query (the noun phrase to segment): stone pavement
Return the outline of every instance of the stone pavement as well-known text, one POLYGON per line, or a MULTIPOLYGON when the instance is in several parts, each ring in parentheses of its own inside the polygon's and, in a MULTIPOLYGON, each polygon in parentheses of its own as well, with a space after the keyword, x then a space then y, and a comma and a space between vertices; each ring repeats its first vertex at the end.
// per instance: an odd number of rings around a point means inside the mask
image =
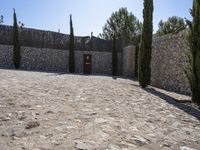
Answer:
POLYGON ((144 150, 200 150, 200 112, 199 110, 174 100, 188 100, 189 97, 151 87, 144 90, 138 86, 138 82, 127 79, 107 77, 103 76, 87 76, 63 74, 6 70, 0 69, 0 150, 95 150, 135 150, 139 149, 144 150))

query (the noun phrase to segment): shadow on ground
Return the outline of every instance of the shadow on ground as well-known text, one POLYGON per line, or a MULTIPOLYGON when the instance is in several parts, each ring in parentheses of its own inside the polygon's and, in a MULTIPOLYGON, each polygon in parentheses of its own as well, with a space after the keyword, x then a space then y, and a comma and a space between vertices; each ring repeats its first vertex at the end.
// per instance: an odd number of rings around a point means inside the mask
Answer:
POLYGON ((194 108, 190 106, 188 106, 183 103, 179 102, 174 98, 161 92, 156 90, 157 89, 151 88, 145 88, 147 89, 143 89, 146 91, 147 91, 147 92, 159 97, 167 102, 172 105, 182 110, 188 114, 193 116, 199 120, 200 120, 200 110, 194 108))

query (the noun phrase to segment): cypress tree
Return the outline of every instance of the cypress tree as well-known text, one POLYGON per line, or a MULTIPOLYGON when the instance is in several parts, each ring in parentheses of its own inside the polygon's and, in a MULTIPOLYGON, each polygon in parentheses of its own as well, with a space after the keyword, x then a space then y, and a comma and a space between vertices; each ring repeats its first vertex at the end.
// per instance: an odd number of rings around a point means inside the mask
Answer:
POLYGON ((151 76, 151 69, 150 65, 151 61, 152 41, 152 37, 153 25, 152 21, 153 19, 153 0, 144 0, 143 18, 143 26, 141 39, 139 53, 138 71, 138 73, 139 83, 142 88, 144 88, 150 84, 151 76))
POLYGON ((192 101, 196 103, 200 104, 200 0, 193 0, 193 9, 191 10, 191 14, 193 18, 193 22, 187 21, 189 25, 189 31, 188 40, 190 48, 189 59, 189 64, 186 69, 186 74, 190 82, 190 85, 192 93, 192 101))
POLYGON ((2 14, 0 17, 0 24, 3 24, 4 20, 3 22, 4 18, 2 14))
POLYGON ((75 71, 75 59, 74 56, 75 58, 74 53, 74 44, 75 46, 74 39, 74 35, 73 26, 72 19, 72 15, 70 15, 70 41, 69 45, 70 43, 69 48, 69 71, 70 73, 74 73, 75 71))
POLYGON ((118 67, 118 55, 116 47, 116 37, 114 33, 112 44, 112 75, 115 75, 113 76, 117 75, 118 67))
POLYGON ((17 19, 15 11, 15 10, 14 8, 14 13, 13 17, 14 21, 13 26, 13 62, 16 69, 19 69, 21 61, 20 45, 19 40, 19 34, 18 30, 17 19))

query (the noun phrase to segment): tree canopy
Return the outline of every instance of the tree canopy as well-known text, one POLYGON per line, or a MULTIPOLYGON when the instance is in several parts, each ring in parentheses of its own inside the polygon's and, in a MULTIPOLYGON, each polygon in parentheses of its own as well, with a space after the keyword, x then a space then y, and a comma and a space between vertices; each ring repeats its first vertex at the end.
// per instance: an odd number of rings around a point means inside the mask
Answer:
POLYGON ((183 18, 175 16, 171 16, 173 17, 169 17, 167 21, 165 21, 161 20, 158 25, 158 32, 157 30, 156 35, 161 36, 166 34, 178 32, 186 28, 186 24, 183 18))
POLYGON ((142 23, 130 12, 128 12, 127 8, 121 8, 117 11, 112 13, 111 17, 106 21, 106 23, 103 27, 103 33, 99 34, 99 37, 108 40, 112 40, 114 33, 116 37, 116 39, 120 39, 123 41, 123 45, 134 44, 132 43, 137 43, 140 35, 141 35, 142 25, 142 23))

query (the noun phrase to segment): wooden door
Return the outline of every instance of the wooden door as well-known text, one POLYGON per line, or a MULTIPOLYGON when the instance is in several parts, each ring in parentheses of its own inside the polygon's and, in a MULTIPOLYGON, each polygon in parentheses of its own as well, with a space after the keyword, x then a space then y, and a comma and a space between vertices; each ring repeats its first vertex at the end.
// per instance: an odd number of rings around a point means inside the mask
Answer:
POLYGON ((84 69, 84 74, 91 74, 92 70, 92 59, 91 54, 84 54, 83 62, 84 66, 83 65, 84 69))

